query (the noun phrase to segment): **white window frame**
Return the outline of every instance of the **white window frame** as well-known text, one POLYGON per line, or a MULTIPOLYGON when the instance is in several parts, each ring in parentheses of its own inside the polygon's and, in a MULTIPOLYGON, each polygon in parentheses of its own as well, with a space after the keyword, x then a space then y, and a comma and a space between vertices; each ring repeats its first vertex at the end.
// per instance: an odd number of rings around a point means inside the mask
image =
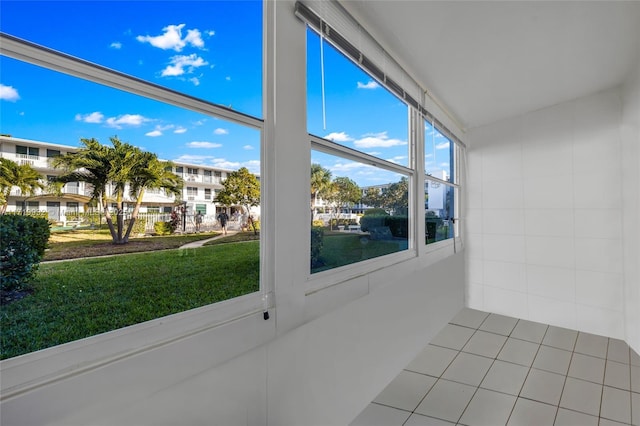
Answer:
MULTIPOLYGON (((93 336, 0 361, 2 380, 0 384, 0 393, 3 399, 22 394, 84 372, 90 371, 142 352, 173 343, 188 336, 209 332, 221 326, 236 321, 242 322, 253 316, 262 318, 264 310, 273 310, 273 268, 273 253, 267 249, 265 234, 270 234, 266 224, 270 222, 269 186, 261 184, 261 201, 264 232, 260 242, 260 289, 256 292, 93 336)), ((0 55, 8 57, 95 83, 213 117, 222 119, 260 131, 261 157, 261 168, 269 167, 264 162, 269 158, 265 153, 265 119, 258 118, 188 95, 125 74, 0 32, 0 55)), ((268 13, 263 2, 263 59, 262 63, 263 89, 263 105, 267 105, 267 81, 273 47, 266 42, 273 31, 274 17, 268 13)), ((254 335, 251 341, 243 343, 244 350, 266 343, 274 334, 266 333, 262 335, 254 335)), ((275 331, 275 321, 271 321, 268 329, 275 331)))

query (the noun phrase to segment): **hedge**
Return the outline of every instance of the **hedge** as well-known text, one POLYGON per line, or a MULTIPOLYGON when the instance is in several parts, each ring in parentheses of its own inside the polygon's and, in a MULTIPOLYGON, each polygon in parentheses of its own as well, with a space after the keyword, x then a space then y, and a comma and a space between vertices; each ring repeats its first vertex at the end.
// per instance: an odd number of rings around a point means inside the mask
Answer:
POLYGON ((320 257, 323 245, 324 229, 321 227, 317 227, 315 226, 311 228, 311 246, 310 265, 312 269, 320 265, 320 257))
POLYGON ((372 229, 383 227, 388 227, 393 237, 400 238, 408 238, 408 216, 371 215, 364 215, 360 220, 360 224, 362 232, 371 232, 372 229))
POLYGON ((50 236, 49 222, 45 219, 19 215, 0 215, 0 288, 4 291, 22 290, 28 288, 28 282, 35 272, 44 253, 50 236))

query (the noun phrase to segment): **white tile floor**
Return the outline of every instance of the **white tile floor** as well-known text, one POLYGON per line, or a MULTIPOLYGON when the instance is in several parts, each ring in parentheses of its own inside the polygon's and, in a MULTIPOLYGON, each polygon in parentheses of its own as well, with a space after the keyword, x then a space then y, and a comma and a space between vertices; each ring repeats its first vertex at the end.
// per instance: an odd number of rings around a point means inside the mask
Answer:
POLYGON ((397 376, 353 422, 351 426, 384 426, 465 425, 469 426, 526 425, 539 426, 640 425, 640 357, 623 341, 465 308, 452 320, 408 366, 397 376))

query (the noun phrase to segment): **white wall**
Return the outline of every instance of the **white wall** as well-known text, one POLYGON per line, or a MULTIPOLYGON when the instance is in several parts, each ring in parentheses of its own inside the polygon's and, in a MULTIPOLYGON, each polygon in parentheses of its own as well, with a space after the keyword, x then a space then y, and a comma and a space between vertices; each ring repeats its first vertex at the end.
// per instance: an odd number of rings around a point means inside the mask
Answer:
POLYGON ((623 89, 623 121, 621 129, 622 141, 623 189, 623 223, 625 235, 624 244, 625 286, 627 341, 638 353, 640 349, 640 51, 639 60, 623 89))
MULTIPOLYGON (((623 115, 622 89, 607 91, 472 130, 468 135, 467 253, 467 304, 472 307, 618 338, 626 338, 626 327, 633 315, 625 312, 625 265, 623 253, 637 256, 637 204, 629 204, 628 193, 635 191, 637 201, 637 138, 635 159, 623 161, 621 126, 623 115), (635 171, 635 187, 626 189, 623 175, 635 171), (626 225, 635 220, 635 233, 629 234, 626 225), (628 250, 622 250, 625 243, 631 244, 628 250)), ((629 150, 634 141, 628 140, 629 150)))
MULTIPOLYGON (((283 232, 292 229, 307 229, 310 151, 305 122, 305 27, 293 14, 293 1, 269 2, 267 13, 274 14, 278 31, 267 36, 268 53, 276 59, 267 69, 267 91, 274 91, 273 104, 265 106, 266 142, 263 157, 268 196, 263 205, 265 256, 269 264, 263 271, 267 281, 275 284, 275 309, 270 320, 264 321, 261 313, 197 332, 155 348, 143 348, 139 353, 106 359, 101 367, 85 366, 81 358, 62 377, 52 376, 48 385, 38 379, 34 387, 3 400, 0 407, 2 425, 178 425, 347 425, 463 306, 464 258, 449 245, 427 256, 415 257, 377 271, 355 275, 346 281, 317 291, 308 291, 308 239, 300 232, 283 232)), ((34 367, 46 367, 46 352, 34 354, 33 377, 45 375, 34 367)), ((173 327, 172 317, 155 322, 154 330, 173 327)), ((97 335, 95 349, 112 341, 97 335)), ((74 352, 58 348, 59 357, 73 357, 74 352)), ((121 337, 118 332, 109 336, 114 341, 121 337)))

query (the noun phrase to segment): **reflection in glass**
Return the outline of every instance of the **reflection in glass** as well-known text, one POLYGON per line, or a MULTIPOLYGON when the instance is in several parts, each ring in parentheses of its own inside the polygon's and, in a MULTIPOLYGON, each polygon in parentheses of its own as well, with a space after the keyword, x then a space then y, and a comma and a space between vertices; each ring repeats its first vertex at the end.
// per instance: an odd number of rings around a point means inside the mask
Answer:
POLYGON ((427 121, 425 121, 425 173, 430 176, 446 181, 455 183, 454 164, 454 152, 455 144, 453 143, 427 121))
POLYGON ((377 167, 323 153, 312 151, 310 202, 312 227, 311 234, 311 257, 310 261, 311 273, 327 270, 408 249, 409 243, 409 180, 407 176, 377 167))
POLYGON ((454 237, 454 202, 455 188, 451 186, 435 181, 426 179, 425 182, 425 243, 429 244, 454 237))

